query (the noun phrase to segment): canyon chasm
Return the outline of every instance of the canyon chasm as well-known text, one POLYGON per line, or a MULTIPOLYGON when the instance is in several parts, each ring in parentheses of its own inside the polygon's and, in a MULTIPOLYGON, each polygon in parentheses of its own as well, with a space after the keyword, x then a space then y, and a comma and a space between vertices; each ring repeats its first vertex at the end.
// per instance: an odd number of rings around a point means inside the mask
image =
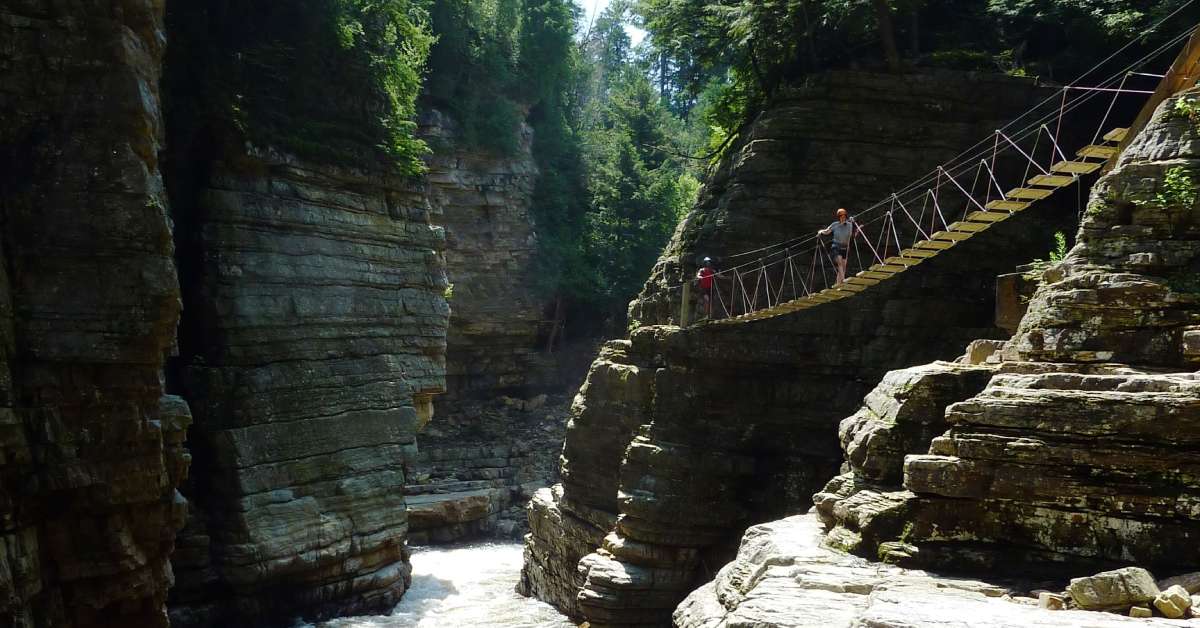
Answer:
MULTIPOLYGON (((1194 184, 1179 192, 1179 173, 1200 173, 1199 90, 1166 99, 1108 172, 998 224, 854 298, 749 324, 680 326, 681 292, 704 255, 725 258, 828 225, 833 207, 867 208, 1027 111, 1054 111, 1056 90, 1038 78, 946 69, 833 68, 785 87, 728 143, 628 309, 629 332, 564 335, 563 306, 537 289, 542 226, 533 209, 545 171, 532 123, 515 124, 509 152, 482 147, 442 101, 417 99, 411 133, 427 145, 419 173, 402 173, 379 152, 389 131, 363 122, 388 99, 344 89, 350 75, 309 86, 324 102, 257 129, 254 95, 282 88, 262 77, 322 54, 302 30, 280 36, 295 47, 258 47, 257 36, 276 27, 271 10, 231 1, 0 1, 0 605, 0 625, 24 628, 265 628, 392 612, 413 583, 413 546, 501 539, 525 544, 517 592, 553 605, 568 622, 600 627, 956 626, 966 616, 990 626, 1197 625, 1197 619, 1127 619, 1129 608, 1156 608, 1153 595, 1090 611, 1067 580, 1132 566, 1153 571, 1155 594, 1175 584, 1200 594, 1200 520, 1195 437, 1200 420, 1200 292, 1200 238, 1194 184), (997 281, 1053 248, 1057 230, 1075 243, 1060 262, 1020 272, 1025 298, 998 305, 997 281), (337 133, 337 144, 313 146, 308 133, 337 133), (998 306, 1019 310, 1001 322, 998 306)), ((992 163, 998 176, 1019 175, 1025 164, 1008 156, 992 163)), ((1061 142, 1087 143, 1092 129, 1066 125, 1061 142)))

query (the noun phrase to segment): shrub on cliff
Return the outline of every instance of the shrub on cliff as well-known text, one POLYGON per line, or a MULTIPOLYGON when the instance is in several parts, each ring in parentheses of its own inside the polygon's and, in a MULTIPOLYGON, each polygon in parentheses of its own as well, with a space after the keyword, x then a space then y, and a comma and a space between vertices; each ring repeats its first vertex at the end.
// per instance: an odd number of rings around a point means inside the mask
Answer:
POLYGON ((425 145, 413 137, 416 99, 431 41, 424 0, 297 0, 265 3, 248 0, 181 0, 169 4, 167 17, 173 37, 168 60, 168 101, 177 124, 186 119, 197 133, 237 131, 253 142, 273 146, 307 159, 328 163, 374 166, 382 160, 411 175, 421 171, 425 145))

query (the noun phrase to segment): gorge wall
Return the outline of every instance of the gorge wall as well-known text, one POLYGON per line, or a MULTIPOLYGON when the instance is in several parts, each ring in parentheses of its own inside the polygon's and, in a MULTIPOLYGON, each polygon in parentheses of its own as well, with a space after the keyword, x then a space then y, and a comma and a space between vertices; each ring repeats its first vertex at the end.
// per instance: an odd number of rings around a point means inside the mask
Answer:
POLYGON ((196 469, 184 491, 194 505, 173 560, 178 579, 170 603, 173 626, 264 625, 391 609, 410 584, 405 464, 415 453, 418 427, 432 416, 432 397, 445 390, 445 335, 448 322, 444 242, 425 183, 403 173, 378 147, 386 142, 377 118, 380 99, 370 76, 340 45, 326 41, 322 20, 333 20, 320 6, 295 5, 274 9, 248 3, 224 5, 185 1, 174 5, 168 21, 173 46, 166 73, 171 146, 166 156, 185 308, 171 381, 192 403, 196 418, 188 440, 196 469), (330 64, 342 73, 316 82, 290 65, 299 62, 330 64), (273 84, 281 78, 309 83, 305 102, 279 102, 288 87, 273 84))
POLYGON ((185 332, 178 378, 197 415, 189 441, 197 471, 187 489, 195 505, 174 560, 179 577, 172 608, 175 626, 270 622, 289 615, 324 616, 390 608, 408 586, 404 459, 414 453, 420 413, 429 411, 428 397, 443 390, 444 331, 449 313, 441 294, 445 284, 440 232, 432 227, 423 196, 386 175, 311 164, 266 150, 227 153, 203 167, 208 173, 192 207, 175 205, 181 232, 187 235, 179 257, 187 273, 185 332))
MULTIPOLYGON (((644 327, 603 349, 573 406, 561 463, 562 486, 538 492, 529 508, 531 528, 521 589, 595 625, 664 625, 678 602, 729 557, 745 526, 809 508, 812 494, 837 471, 840 460, 836 425, 890 369, 958 355, 970 339, 1005 337, 994 325, 994 276, 1047 251, 1054 228, 1073 223, 1071 209, 1045 207, 1020 215, 923 263, 919 273, 906 273, 859 296, 788 316, 738 326, 644 327)), ((693 273, 692 258, 749 249, 825 226, 836 206, 866 207, 953 156, 1045 96, 1033 81, 952 73, 910 76, 834 73, 790 93, 748 127, 707 184, 698 206, 679 227, 630 316, 643 322, 667 322, 678 315, 677 294, 669 288, 693 273), (979 100, 983 92, 999 95, 997 99, 979 100)))
POLYGON ((1175 584, 1195 593, 1196 548, 1200 533, 1195 458, 1200 399, 1195 341, 1200 305, 1195 280, 1200 254, 1196 174, 1200 159, 1200 127, 1191 112, 1200 101, 1200 90, 1192 89, 1165 101, 1111 170, 1095 184, 1074 246, 1065 260, 1046 270, 1015 335, 990 355, 968 353, 959 364, 937 363, 891 372, 840 427, 846 470, 814 497, 824 534, 813 517, 792 517, 749 530, 737 558, 678 607, 673 619, 680 628, 752 625, 779 628, 805 625, 805 614, 832 626, 937 624, 968 616, 977 626, 1042 626, 1195 625, 1196 618, 1159 604, 1154 594, 1175 584), (1147 597, 1130 601, 1111 571, 1089 578, 1097 569, 1150 568, 1160 581, 1147 577, 1147 597), (884 562, 987 579, 1000 585, 867 562, 848 553, 884 562))
POLYGON ((173 262, 172 225, 158 159, 164 128, 158 86, 165 41, 161 2, 129 0, 109 3, 3 3, 0 10, 0 178, 0 478, 0 623, 10 626, 166 627, 166 593, 173 580, 168 557, 187 507, 177 488, 187 473, 188 455, 181 446, 190 418, 186 402, 164 394, 163 364, 173 350, 181 298, 173 262))
POLYGON ((415 543, 438 543, 491 535, 518 538, 525 528, 522 505, 536 488, 546 486, 554 475, 554 463, 566 424, 558 354, 547 354, 538 342, 547 332, 543 304, 534 291, 537 237, 530 205, 539 172, 532 151, 532 128, 520 126, 514 154, 502 154, 465 143, 454 119, 429 106, 421 115, 419 133, 432 147, 426 179, 430 203, 446 231, 445 259, 451 287, 449 297, 452 314, 447 335, 447 392, 434 398, 435 420, 421 429, 418 453, 410 460, 408 494, 411 539, 415 543))
MULTIPOLYGON (((443 391, 447 315, 443 231, 432 224, 435 207, 423 182, 401 176, 383 159, 314 159, 248 139, 224 110, 210 106, 230 86, 212 60, 237 50, 196 44, 220 32, 226 14, 203 3, 176 3, 173 21, 161 2, 4 3, 0 8, 0 115, 0 160, 7 175, 0 179, 0 348, 1 502, 0 623, 17 626, 167 626, 169 588, 172 625, 281 625, 302 617, 388 609, 409 585, 404 463, 415 451, 417 425, 432 413, 431 396, 443 391), (164 62, 167 41, 188 64, 164 62)), ((348 102, 350 110, 369 113, 375 104, 348 102)))
POLYGON ((483 148, 466 146, 454 120, 436 109, 428 108, 421 114, 419 134, 434 150, 427 160, 430 201, 446 231, 446 266, 453 287, 450 300, 453 311, 447 338, 447 391, 434 404, 446 408, 459 399, 474 397, 486 398, 535 385, 537 375, 551 368, 536 346, 543 317, 543 305, 533 292, 533 262, 538 242, 530 205, 539 170, 532 154, 532 128, 521 125, 514 155, 502 155, 483 148))
MULTIPOLYGON (((887 457, 859 456, 891 471, 889 482, 874 482, 852 460, 850 473, 833 482, 816 500, 828 527, 860 553, 882 555, 902 564, 993 573, 1019 571, 1035 561, 1042 572, 1081 577, 1098 568, 1133 564, 1152 569, 1160 576, 1194 569, 1197 559, 1194 540, 1200 533, 1193 434, 1200 423, 1200 393, 1195 376, 1200 299, 1195 283, 1200 256, 1195 176, 1200 157, 1196 119, 1187 113, 1200 98, 1195 89, 1165 102, 1110 172, 1094 186, 1076 245, 1062 263, 1046 271, 1015 336, 984 366, 996 373, 984 389, 957 397, 935 417, 941 428, 887 457)), ((895 422, 892 432, 909 432, 911 423, 895 422)))

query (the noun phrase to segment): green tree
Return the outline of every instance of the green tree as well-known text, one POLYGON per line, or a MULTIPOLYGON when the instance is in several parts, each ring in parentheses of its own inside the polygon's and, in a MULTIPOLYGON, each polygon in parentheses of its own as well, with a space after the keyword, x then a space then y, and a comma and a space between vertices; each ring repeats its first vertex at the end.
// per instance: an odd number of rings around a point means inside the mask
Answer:
POLYGON ((587 257, 595 284, 590 291, 593 300, 607 306, 610 315, 618 318, 629 300, 636 294, 681 217, 694 203, 698 185, 677 160, 669 158, 660 147, 670 144, 669 132, 675 126, 655 89, 641 72, 625 71, 611 85, 610 96, 601 108, 598 125, 586 133, 585 145, 589 198, 587 257))
MULTIPOLYGON (((1151 3, 1138 0, 738 0, 638 0, 635 9, 661 59, 657 71, 663 92, 681 115, 707 95, 710 117, 721 135, 730 136, 749 116, 763 107, 781 86, 798 83, 807 74, 850 65, 898 68, 915 65, 950 66, 965 69, 1022 72, 1064 81, 1073 80, 1109 51, 1130 40, 1141 37, 1116 63, 1138 57, 1180 30, 1172 24, 1146 36, 1147 27, 1187 4, 1190 0, 1166 0, 1151 3)), ((1190 5, 1173 21, 1177 25, 1194 24, 1200 17, 1200 5, 1190 5)))
POLYGON ((425 3, 421 0, 300 0, 284 3, 263 3, 246 0, 182 0, 169 4, 167 18, 175 35, 168 55, 168 94, 192 94, 198 84, 206 88, 187 104, 167 103, 177 124, 186 119, 194 131, 239 129, 247 138, 320 162, 374 165, 382 158, 407 173, 420 172, 425 145, 413 137, 416 102, 431 40, 425 3))

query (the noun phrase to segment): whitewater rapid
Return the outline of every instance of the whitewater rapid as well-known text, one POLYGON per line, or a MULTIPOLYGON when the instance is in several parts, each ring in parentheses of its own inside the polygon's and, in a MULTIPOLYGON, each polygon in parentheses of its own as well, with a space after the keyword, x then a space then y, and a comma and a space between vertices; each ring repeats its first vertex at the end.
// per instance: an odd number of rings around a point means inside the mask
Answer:
POLYGON ((337 619, 319 624, 317 628, 458 628, 481 627, 510 628, 575 628, 574 624, 545 603, 518 595, 514 589, 518 581, 523 559, 522 546, 516 543, 488 543, 448 548, 414 548, 412 557, 413 583, 400 604, 388 615, 337 619))

